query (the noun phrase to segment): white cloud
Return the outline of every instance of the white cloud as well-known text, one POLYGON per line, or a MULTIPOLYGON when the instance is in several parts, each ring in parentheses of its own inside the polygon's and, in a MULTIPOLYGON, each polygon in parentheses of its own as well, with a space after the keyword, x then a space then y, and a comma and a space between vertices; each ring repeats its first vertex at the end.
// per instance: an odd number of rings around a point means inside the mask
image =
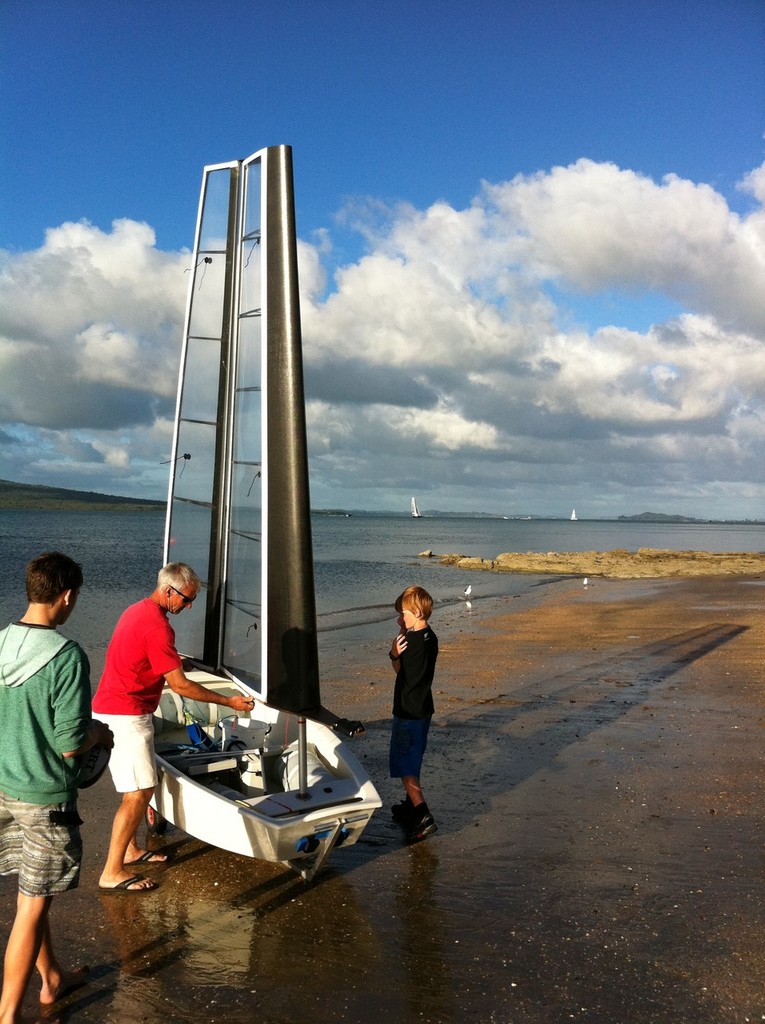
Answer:
MULTIPOLYGON (((465 211, 441 202, 422 212, 409 206, 357 205, 347 214, 367 241, 367 254, 337 271, 328 293, 324 261, 332 251, 328 232, 299 246, 313 503, 394 508, 407 492, 431 493, 439 506, 549 512, 577 485, 598 496, 600 514, 637 510, 621 503, 661 488, 668 502, 728 501, 728 515, 761 515, 765 496, 761 455, 765 421, 765 303, 761 295, 765 266, 765 164, 741 181, 754 198, 752 212, 737 216, 711 187, 669 176, 657 183, 633 171, 582 159, 573 165, 484 186, 465 211), (614 317, 613 297, 623 294, 682 311, 647 328, 614 317), (577 300, 590 295, 588 325, 575 327, 565 299, 577 300)), ((176 371, 190 255, 159 252, 149 226, 122 220, 107 233, 83 223, 52 228, 39 251, 3 255, 0 267, 0 448, 13 479, 61 477, 92 480, 92 489, 163 496, 176 371)))
POLYGON ((188 254, 168 254, 157 251, 153 232, 145 225, 116 220, 109 235, 86 223, 66 224, 47 232, 45 244, 38 250, 16 256, 4 253, 0 269, 0 369, 5 385, 0 396, 0 416, 3 420, 71 429, 150 423, 172 397, 179 349, 179 327, 184 309, 188 254))
POLYGON ((739 184, 739 188, 743 191, 751 193, 761 204, 765 203, 765 162, 744 176, 739 184))
POLYGON ((154 232, 146 225, 120 219, 108 234, 84 222, 64 224, 47 232, 43 247, 27 253, 0 253, 0 419, 12 441, 3 449, 9 477, 44 482, 82 479, 124 493, 131 480, 132 468, 141 463, 139 436, 162 416, 172 413, 187 281, 188 253, 164 253, 156 249, 154 232), (110 447, 104 438, 121 429, 127 431, 121 446, 110 447))
MULTIPOLYGON (((692 307, 697 312, 708 312, 725 324, 759 332, 765 327, 765 311, 760 295, 765 265, 765 223, 758 212, 743 219, 729 209, 724 199, 708 185, 698 184, 668 174, 660 184, 631 171, 582 159, 574 165, 484 188, 486 197, 511 229, 528 238, 527 258, 541 277, 560 278, 567 286, 592 292, 615 287, 631 291, 653 290, 692 307)), ((761 167, 747 179, 758 198, 764 175, 761 167)))
POLYGON ((437 449, 441 448, 449 451, 469 453, 473 449, 495 450, 499 445, 498 430, 489 423, 468 419, 457 411, 448 407, 447 403, 441 403, 438 408, 432 410, 412 409, 407 410, 397 418, 393 417, 393 429, 400 437, 401 445, 407 444, 416 447, 424 444, 437 449))

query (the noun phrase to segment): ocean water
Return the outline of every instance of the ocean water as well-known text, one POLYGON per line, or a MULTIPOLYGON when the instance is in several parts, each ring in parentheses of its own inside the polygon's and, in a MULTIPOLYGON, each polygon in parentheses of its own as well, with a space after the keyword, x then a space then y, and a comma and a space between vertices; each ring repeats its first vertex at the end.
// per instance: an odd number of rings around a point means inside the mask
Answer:
POLYGON ((730 525, 726 524, 672 525, 598 521, 467 519, 456 517, 403 517, 366 515, 358 516, 313 516, 313 527, 317 598, 320 614, 377 608, 381 602, 387 604, 409 582, 422 583, 441 604, 461 599, 466 584, 472 584, 474 599, 517 591, 518 576, 508 585, 503 574, 471 573, 438 565, 436 561, 417 557, 422 551, 432 550, 435 554, 456 553, 489 559, 505 552, 550 552, 652 548, 722 552, 765 550, 765 524, 730 525))
MULTIPOLYGON (((465 586, 472 585, 471 602, 475 611, 491 599, 522 592, 540 584, 540 577, 467 572, 438 564, 437 560, 419 557, 420 552, 455 553, 488 558, 507 551, 532 552, 653 548, 708 550, 718 552, 765 550, 765 524, 712 524, 674 525, 595 521, 507 520, 365 515, 343 516, 312 516, 319 646, 337 643, 337 634, 364 626, 386 637, 394 618, 392 604, 403 588, 414 583, 424 586, 434 597, 437 611, 463 606, 465 586)), ((13 620, 25 609, 24 573, 27 562, 42 551, 58 548, 82 563, 85 581, 77 609, 65 631, 84 645, 97 667, 119 615, 126 606, 151 591, 162 560, 164 517, 159 513, 79 512, 0 512, 0 623, 13 620)))
POLYGON ((0 512, 0 623, 4 624, 17 618, 26 608, 25 585, 25 566, 33 557, 47 550, 61 550, 83 566, 84 583, 76 609, 63 632, 81 643, 91 658, 95 669, 99 668, 115 623, 125 607, 151 591, 162 559, 164 516, 154 513, 56 512, 4 512, 0 512))

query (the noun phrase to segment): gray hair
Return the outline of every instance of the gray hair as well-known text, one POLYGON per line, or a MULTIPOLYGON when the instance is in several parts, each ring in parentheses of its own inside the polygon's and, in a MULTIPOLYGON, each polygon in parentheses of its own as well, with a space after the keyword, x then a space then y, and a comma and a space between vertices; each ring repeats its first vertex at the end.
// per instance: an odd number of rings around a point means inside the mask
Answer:
POLYGON ((198 591, 201 587, 201 582, 197 574, 191 566, 181 562, 174 562, 166 564, 159 572, 157 579, 157 590, 168 586, 182 590, 184 586, 191 585, 198 591))

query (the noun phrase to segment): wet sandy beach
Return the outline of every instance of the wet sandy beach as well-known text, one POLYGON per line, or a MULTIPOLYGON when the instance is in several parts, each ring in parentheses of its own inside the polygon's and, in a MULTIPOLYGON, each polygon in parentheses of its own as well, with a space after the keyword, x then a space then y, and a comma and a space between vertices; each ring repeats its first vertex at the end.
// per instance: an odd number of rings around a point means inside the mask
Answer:
MULTIPOLYGON (((325 702, 342 714, 366 720, 367 735, 353 744, 386 802, 355 847, 337 852, 309 886, 285 869, 220 852, 171 829, 163 839, 174 860, 153 873, 163 884, 146 896, 100 896, 95 889, 116 799, 108 780, 81 794, 86 856, 80 888, 55 900, 51 920, 61 959, 92 966, 92 982, 62 1005, 59 1019, 86 1022, 208 1022, 294 1024, 318 1020, 520 1024, 579 1022, 723 1024, 765 1020, 765 796, 765 626, 765 582, 757 578, 719 577, 688 580, 554 580, 489 609, 453 609, 432 618, 442 645, 435 685, 437 708, 422 780, 440 831, 422 844, 407 848, 387 809, 400 793, 386 772, 391 683, 387 634, 323 654, 325 702)), ((16 879, 0 879, 3 944, 12 918, 16 879)), ((37 1013, 34 981, 28 1011, 37 1013)))

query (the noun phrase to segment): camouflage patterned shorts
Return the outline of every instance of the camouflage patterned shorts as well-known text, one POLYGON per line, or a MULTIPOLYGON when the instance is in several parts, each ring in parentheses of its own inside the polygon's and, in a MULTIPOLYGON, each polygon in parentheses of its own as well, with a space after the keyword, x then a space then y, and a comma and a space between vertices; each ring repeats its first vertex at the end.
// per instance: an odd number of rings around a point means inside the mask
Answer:
POLYGON ((79 827, 82 822, 77 811, 76 802, 47 805, 29 804, 0 793, 0 874, 19 873, 18 890, 26 896, 49 896, 78 886, 82 849, 82 843, 79 827))

